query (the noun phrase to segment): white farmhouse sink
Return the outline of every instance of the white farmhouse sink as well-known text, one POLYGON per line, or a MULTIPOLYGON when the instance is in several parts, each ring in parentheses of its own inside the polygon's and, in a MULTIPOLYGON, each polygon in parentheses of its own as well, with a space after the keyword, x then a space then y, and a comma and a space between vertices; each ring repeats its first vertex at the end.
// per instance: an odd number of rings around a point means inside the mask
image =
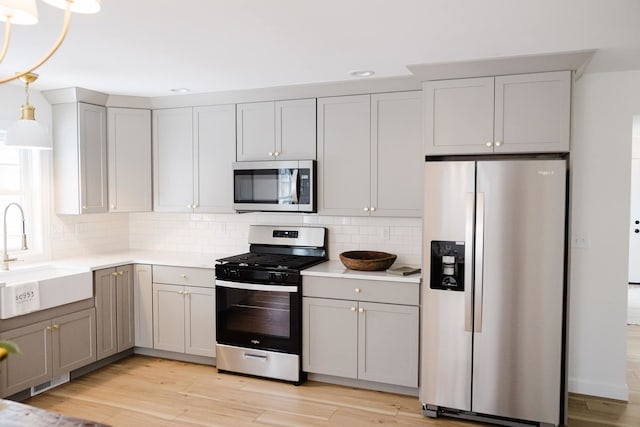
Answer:
POLYGON ((92 275, 90 270, 78 268, 62 267, 51 265, 38 265, 18 268, 8 271, 0 271, 0 319, 5 319, 17 316, 25 313, 15 305, 14 291, 23 286, 36 283, 39 291, 39 308, 29 311, 36 311, 54 307, 93 297, 92 275))

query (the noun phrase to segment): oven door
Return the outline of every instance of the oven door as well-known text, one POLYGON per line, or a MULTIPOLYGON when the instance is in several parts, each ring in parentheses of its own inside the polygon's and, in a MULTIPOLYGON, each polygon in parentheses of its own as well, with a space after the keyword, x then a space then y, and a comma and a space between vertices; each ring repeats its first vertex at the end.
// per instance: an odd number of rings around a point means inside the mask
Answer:
POLYGON ((234 209, 238 211, 280 211, 315 212, 315 161, 307 161, 233 162, 234 196, 234 209))
POLYGON ((216 340, 220 344, 282 352, 301 355, 301 294, 298 286, 261 284, 216 280, 216 340))

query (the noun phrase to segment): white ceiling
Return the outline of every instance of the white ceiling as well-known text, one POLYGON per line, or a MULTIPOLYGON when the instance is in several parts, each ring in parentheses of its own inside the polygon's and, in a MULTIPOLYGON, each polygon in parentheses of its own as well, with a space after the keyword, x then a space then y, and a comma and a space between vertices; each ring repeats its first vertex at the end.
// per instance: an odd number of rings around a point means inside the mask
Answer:
MULTIPOLYGON (((59 51, 37 71, 41 76, 34 88, 42 90, 76 86, 117 95, 158 96, 171 95, 170 88, 188 87, 194 93, 224 91, 355 79, 347 72, 359 69, 375 69, 375 78, 410 75, 407 65, 588 49, 599 49, 587 71, 640 69, 640 0, 103 0, 102 12, 95 15, 73 15, 69 34, 59 51)), ((0 77, 24 68, 43 54, 59 34, 63 12, 39 1, 40 25, 15 27, 8 55, 0 66, 0 77)))

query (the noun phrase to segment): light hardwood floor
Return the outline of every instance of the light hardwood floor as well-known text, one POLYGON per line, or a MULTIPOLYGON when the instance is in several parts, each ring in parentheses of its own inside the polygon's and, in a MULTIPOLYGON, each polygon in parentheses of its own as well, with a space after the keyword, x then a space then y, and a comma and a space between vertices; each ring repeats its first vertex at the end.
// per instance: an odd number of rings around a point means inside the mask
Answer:
MULTIPOLYGON (((139 356, 133 356, 28 400, 24 403, 76 417, 89 419, 118 427, 137 426, 245 426, 249 425, 292 426, 360 426, 381 425, 414 426, 478 426, 482 424, 448 419, 432 420, 421 416, 421 405, 415 397, 349 388, 310 381, 298 387, 283 383, 228 374, 218 374, 213 367, 139 356)), ((629 403, 571 395, 569 401, 570 426, 588 427, 603 426, 640 426, 640 326, 629 326, 628 382, 630 391, 629 403)))

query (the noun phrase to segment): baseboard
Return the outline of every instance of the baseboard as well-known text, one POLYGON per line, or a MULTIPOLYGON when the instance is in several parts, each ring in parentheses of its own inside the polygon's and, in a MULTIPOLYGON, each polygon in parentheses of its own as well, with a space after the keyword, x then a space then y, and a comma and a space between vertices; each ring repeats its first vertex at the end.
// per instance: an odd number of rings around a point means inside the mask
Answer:
POLYGON ((418 388, 409 387, 368 381, 319 374, 308 373, 308 380, 333 384, 344 386, 385 392, 413 396, 418 396, 418 388))
POLYGON ((629 391, 627 383, 621 384, 601 383, 576 379, 577 378, 569 378, 569 392, 574 393, 624 401, 628 401, 629 397, 629 391))
POLYGON ((216 366, 216 358, 208 357, 168 351, 152 349, 143 347, 134 347, 134 353, 137 354, 180 361, 207 365, 216 366))

